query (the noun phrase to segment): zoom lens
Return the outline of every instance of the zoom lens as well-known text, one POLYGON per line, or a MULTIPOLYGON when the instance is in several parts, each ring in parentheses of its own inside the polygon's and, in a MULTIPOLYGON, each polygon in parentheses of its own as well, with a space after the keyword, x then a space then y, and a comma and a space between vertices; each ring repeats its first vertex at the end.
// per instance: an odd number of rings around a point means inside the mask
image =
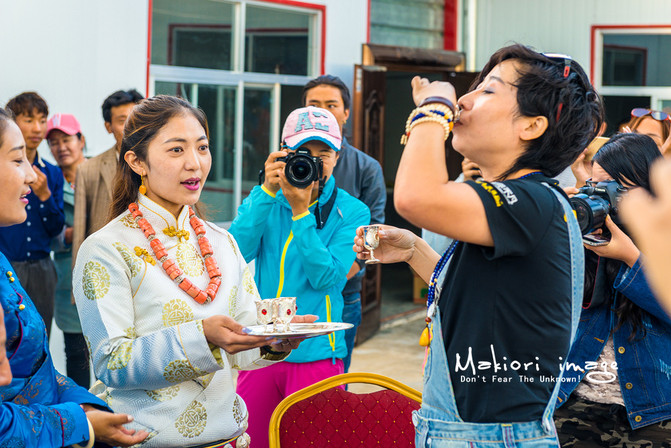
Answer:
POLYGON ((298 188, 305 188, 319 178, 318 174, 316 173, 317 169, 314 162, 308 157, 298 154, 288 161, 285 167, 285 173, 289 183, 298 188))
POLYGON ((610 212, 610 204, 605 200, 597 196, 589 196, 585 194, 578 194, 570 198, 571 205, 576 214, 576 217, 581 230, 582 236, 591 233, 605 225, 606 218, 610 212))

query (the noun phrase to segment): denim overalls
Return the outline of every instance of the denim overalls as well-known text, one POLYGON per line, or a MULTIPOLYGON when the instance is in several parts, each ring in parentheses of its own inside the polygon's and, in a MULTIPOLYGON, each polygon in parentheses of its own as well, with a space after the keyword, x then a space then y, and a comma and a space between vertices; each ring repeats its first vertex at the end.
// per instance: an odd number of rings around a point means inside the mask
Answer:
MULTIPOLYGON (((429 354, 424 373, 424 388, 421 410, 413 412, 413 422, 416 428, 416 447, 457 448, 534 448, 559 446, 552 417, 559 388, 562 370, 544 410, 542 420, 517 423, 474 423, 464 422, 459 415, 455 401, 441 327, 440 313, 437 306, 432 306, 431 320, 433 338, 430 343, 429 354)), ((544 183, 558 198, 563 207, 568 224, 571 260, 572 303, 571 342, 574 339, 580 315, 583 291, 584 255, 581 240, 581 233, 573 212, 566 198, 549 185, 544 183)))

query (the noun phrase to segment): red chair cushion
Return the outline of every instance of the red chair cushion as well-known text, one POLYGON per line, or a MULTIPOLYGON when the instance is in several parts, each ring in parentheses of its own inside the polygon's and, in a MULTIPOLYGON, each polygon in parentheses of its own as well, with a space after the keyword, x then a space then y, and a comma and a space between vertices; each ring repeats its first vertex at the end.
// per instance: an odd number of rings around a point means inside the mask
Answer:
POLYGON ((283 416, 280 423, 280 444, 282 448, 293 447, 414 447, 415 430, 411 420, 411 412, 420 408, 420 403, 390 389, 367 394, 357 394, 345 391, 340 388, 334 388, 322 392, 299 402, 290 407, 283 416))

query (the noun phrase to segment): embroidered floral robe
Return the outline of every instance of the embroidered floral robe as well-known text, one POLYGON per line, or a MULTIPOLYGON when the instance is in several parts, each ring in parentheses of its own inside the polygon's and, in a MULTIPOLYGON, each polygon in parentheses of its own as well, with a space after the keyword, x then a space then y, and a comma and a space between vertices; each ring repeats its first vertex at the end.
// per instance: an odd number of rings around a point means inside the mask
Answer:
MULTIPOLYGON (((215 300, 208 304, 200 305, 172 281, 155 258, 149 242, 127 211, 85 240, 78 253, 73 278, 73 289, 85 336, 92 355, 94 370, 100 382, 92 389, 117 412, 126 412, 136 417, 130 428, 146 430, 151 434, 141 447, 190 446, 230 438, 241 434, 247 427, 247 412, 245 404, 235 392, 232 370, 263 367, 272 364, 262 358, 258 349, 231 355, 205 341, 202 323, 203 318, 219 314, 230 316, 243 325, 255 325, 257 290, 251 274, 232 236, 227 231, 206 222, 206 236, 212 247, 223 279, 215 300)), ((139 203, 141 211, 168 252, 168 257, 176 262, 192 283, 205 291, 209 280, 194 231, 189 222, 188 208, 184 207, 177 218, 142 194, 139 203), (190 237, 167 236, 185 230, 190 237), (172 233, 163 231, 172 226, 172 233)))
POLYGON ((59 447, 89 441, 89 430, 85 414, 80 405, 85 403, 104 408, 103 402, 70 379, 55 370, 48 349, 48 342, 44 323, 37 310, 16 277, 8 260, 0 252, 0 300, 4 313, 4 321, 7 332, 7 355, 13 375, 12 383, 0 387, 0 447, 59 447))

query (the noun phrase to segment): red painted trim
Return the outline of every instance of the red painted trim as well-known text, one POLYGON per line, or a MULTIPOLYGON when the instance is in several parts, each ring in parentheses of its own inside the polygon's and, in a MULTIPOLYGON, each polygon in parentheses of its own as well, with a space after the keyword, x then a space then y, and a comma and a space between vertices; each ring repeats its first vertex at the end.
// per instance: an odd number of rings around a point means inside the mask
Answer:
POLYGON ((592 25, 590 32, 591 35, 590 40, 590 80, 592 84, 594 84, 595 70, 596 44, 596 34, 598 30, 603 29, 644 29, 671 28, 671 24, 664 25, 662 24, 650 24, 646 25, 642 24, 637 24, 635 25, 592 25))
POLYGON ((371 20, 371 0, 368 0, 367 19, 367 26, 366 39, 366 43, 370 43, 371 20))
POLYGON ((147 41, 147 49, 146 72, 146 85, 145 96, 149 95, 150 72, 151 58, 152 34, 152 24, 153 4, 153 0, 148 0, 148 28, 147 32, 148 36, 147 41))
POLYGON ((457 34, 458 30, 458 0, 445 0, 444 5, 444 40, 443 45, 445 50, 457 51, 457 46, 458 38, 457 34))

